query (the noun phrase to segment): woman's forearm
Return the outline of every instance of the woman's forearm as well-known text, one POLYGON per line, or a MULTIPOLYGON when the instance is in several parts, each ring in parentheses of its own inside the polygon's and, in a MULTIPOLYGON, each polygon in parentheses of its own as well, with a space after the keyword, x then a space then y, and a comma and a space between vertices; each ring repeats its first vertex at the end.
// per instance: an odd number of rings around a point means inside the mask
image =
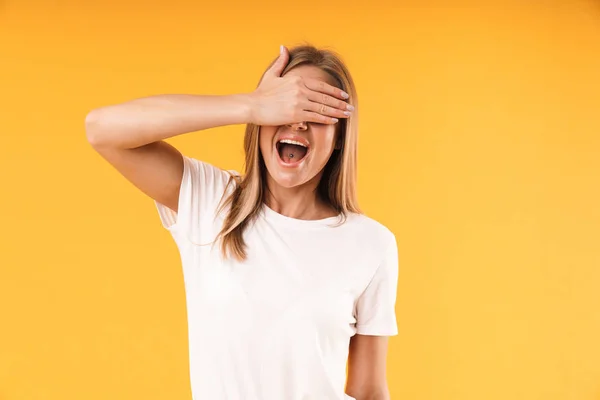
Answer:
POLYGON ((91 144, 99 146, 109 146, 123 148, 133 148, 182 134, 227 125, 251 123, 252 113, 252 101, 250 95, 245 94, 225 95, 220 96, 212 95, 165 94, 131 100, 124 103, 97 108, 88 113, 85 121, 87 138, 91 144))

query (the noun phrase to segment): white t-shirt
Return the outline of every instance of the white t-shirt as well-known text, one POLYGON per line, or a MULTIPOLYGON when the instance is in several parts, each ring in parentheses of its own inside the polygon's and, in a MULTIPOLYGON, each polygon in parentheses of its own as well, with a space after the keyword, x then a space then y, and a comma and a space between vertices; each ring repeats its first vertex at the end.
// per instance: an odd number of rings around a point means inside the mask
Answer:
POLYGON ((391 336, 397 334, 395 307, 398 273, 398 254, 394 235, 381 224, 363 215, 351 214, 344 224, 333 228, 339 217, 316 220, 301 220, 283 216, 264 205, 261 216, 244 231, 249 257, 242 263, 221 257, 219 245, 211 245, 224 220, 224 215, 216 216, 216 209, 225 189, 230 174, 218 168, 184 155, 184 168, 177 213, 156 201, 161 222, 174 238, 181 256, 185 285, 188 322, 191 388, 194 400, 337 400, 352 398, 344 394, 349 341, 354 334, 391 336))

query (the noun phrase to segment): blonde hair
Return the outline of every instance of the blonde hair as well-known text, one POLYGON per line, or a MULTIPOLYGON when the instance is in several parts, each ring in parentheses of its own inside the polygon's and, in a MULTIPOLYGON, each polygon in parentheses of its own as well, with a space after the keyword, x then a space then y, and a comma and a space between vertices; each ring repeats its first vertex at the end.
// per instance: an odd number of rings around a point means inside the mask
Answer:
MULTIPOLYGON (((343 223, 349 212, 360 213, 356 193, 357 171, 357 134, 358 123, 357 114, 358 106, 355 85, 347 68, 339 56, 331 50, 320 49, 308 44, 289 48, 289 62, 283 71, 282 75, 301 65, 309 65, 317 67, 333 76, 341 89, 351 96, 346 100, 356 108, 351 117, 339 119, 338 125, 341 148, 334 150, 324 169, 317 191, 318 196, 340 214, 343 223)), ((243 176, 231 176, 228 185, 236 185, 228 196, 223 198, 219 207, 218 214, 230 206, 222 228, 215 240, 220 240, 220 248, 224 257, 232 256, 241 261, 245 259, 247 255, 243 234, 248 225, 258 216, 265 198, 266 184, 266 168, 259 147, 259 138, 260 126, 251 123, 246 125, 244 140, 245 160, 245 172, 243 176)), ((271 62, 267 70, 273 65, 276 59, 271 62)), ((259 82, 264 78, 264 72, 259 82)))

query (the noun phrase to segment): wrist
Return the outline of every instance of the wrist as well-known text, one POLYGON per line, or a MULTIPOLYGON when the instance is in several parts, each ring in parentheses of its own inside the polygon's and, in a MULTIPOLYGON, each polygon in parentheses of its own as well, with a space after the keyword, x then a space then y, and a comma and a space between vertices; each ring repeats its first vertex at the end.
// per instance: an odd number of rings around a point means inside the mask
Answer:
POLYGON ((239 113, 240 123, 246 124, 251 123, 255 123, 254 114, 254 106, 255 102, 254 97, 252 93, 244 93, 240 94, 232 95, 232 96, 237 105, 236 109, 239 109, 239 113))

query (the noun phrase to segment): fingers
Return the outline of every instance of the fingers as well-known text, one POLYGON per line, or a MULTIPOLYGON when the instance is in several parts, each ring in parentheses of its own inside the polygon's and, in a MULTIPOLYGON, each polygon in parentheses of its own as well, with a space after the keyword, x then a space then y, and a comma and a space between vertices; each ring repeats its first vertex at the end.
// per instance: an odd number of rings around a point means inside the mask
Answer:
POLYGON ((338 122, 338 120, 339 119, 330 117, 314 112, 308 111, 304 111, 302 114, 302 120, 304 121, 323 124, 334 124, 338 122))
POLYGON ((313 91, 322 93, 341 99, 348 99, 349 95, 342 90, 338 88, 328 84, 326 82, 315 79, 304 79, 305 86, 306 86, 313 91))
POLYGON ((281 45, 280 48, 280 55, 267 72, 273 76, 280 77, 285 67, 289 61, 289 52, 285 46, 281 45))
POLYGON ((321 93, 312 91, 308 91, 308 95, 307 96, 309 100, 313 102, 322 104, 336 109, 344 111, 353 111, 354 107, 346 102, 324 93, 321 93))
POLYGON ((304 104, 303 107, 304 110, 311 111, 325 116, 337 118, 347 118, 351 115, 351 111, 346 110, 333 107, 322 103, 309 101, 304 104))

